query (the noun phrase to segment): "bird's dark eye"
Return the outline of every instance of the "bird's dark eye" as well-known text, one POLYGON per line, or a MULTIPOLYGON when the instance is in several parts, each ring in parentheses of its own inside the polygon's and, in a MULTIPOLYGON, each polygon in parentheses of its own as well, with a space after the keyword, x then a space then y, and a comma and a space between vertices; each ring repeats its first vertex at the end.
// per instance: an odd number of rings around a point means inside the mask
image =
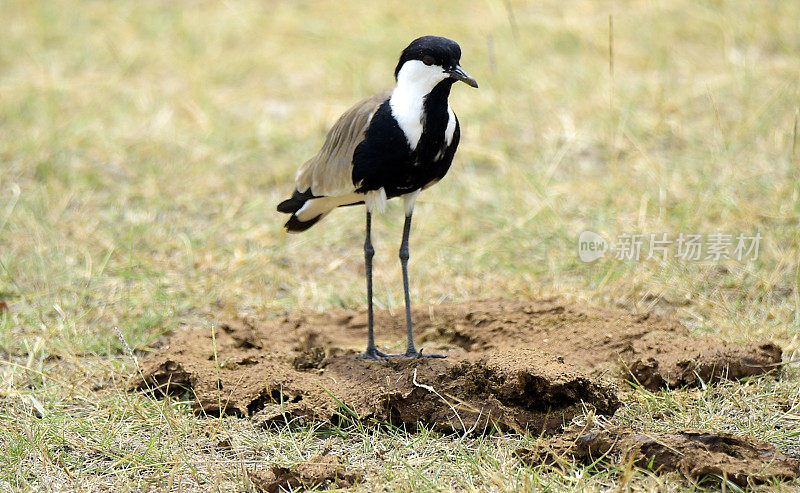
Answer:
POLYGON ((422 59, 422 60, 424 64, 429 66, 434 64, 435 62, 435 58, 429 55, 425 55, 422 59))

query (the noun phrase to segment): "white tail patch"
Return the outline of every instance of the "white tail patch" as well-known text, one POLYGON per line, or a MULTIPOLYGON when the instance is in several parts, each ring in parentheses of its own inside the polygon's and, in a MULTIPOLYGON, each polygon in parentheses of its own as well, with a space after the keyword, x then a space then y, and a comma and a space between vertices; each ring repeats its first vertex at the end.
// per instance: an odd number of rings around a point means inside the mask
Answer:
POLYGON ((306 201, 302 208, 295 213, 296 217, 301 221, 308 221, 322 214, 325 214, 337 207, 362 201, 365 198, 363 194, 352 193, 347 195, 315 198, 306 201))

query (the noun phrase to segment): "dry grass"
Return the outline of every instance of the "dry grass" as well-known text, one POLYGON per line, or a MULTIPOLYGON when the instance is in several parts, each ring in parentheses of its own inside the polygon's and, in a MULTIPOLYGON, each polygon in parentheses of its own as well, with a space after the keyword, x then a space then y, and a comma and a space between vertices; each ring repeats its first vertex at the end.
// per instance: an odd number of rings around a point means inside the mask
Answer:
MULTIPOLYGON (((461 42, 464 66, 481 84, 480 91, 457 86, 451 101, 462 123, 462 145, 451 175, 421 197, 412 234, 412 298, 418 302, 551 294, 633 310, 670 309, 697 330, 732 340, 774 339, 787 347, 786 359, 798 357, 800 321, 800 155, 797 132, 800 3, 789 0, 766 2, 679 1, 571 2, 394 2, 366 7, 362 2, 11 2, 0 3, 0 296, 12 309, 0 315, 0 352, 4 357, 0 395, 0 488, 5 489, 247 489, 241 468, 301 460, 331 441, 353 462, 375 466, 367 489, 594 489, 630 485, 643 489, 658 489, 664 480, 625 470, 601 471, 580 466, 561 473, 520 467, 510 450, 532 437, 465 439, 364 430, 357 427, 264 431, 239 420, 193 417, 185 402, 155 401, 121 391, 133 367, 123 347, 145 348, 168 329, 243 314, 265 317, 291 310, 363 305, 362 210, 341 210, 303 236, 284 236, 274 204, 289 192, 294 169, 318 148, 331 121, 354 100, 389 85, 398 51, 416 35, 439 32, 461 42), (753 262, 579 262, 576 252, 577 235, 588 228, 613 238, 619 233, 762 233, 761 255, 753 262), (609 15, 613 15, 613 66, 609 62, 609 15), (230 437, 233 448, 217 449, 218 437, 230 437)), ((790 369, 777 381, 767 378, 691 392, 631 393, 617 420, 661 427, 692 425, 750 433, 798 453, 800 397, 796 372, 790 369)), ((402 210, 395 204, 376 224, 376 298, 380 306, 400 307, 403 296, 397 254, 402 210)))

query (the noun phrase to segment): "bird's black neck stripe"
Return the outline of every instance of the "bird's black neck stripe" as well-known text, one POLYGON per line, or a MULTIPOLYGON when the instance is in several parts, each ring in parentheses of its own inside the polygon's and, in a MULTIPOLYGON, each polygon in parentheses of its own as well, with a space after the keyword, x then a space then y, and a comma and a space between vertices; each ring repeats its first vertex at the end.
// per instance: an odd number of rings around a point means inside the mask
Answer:
POLYGON ((432 162, 440 152, 445 144, 445 132, 449 121, 448 106, 448 99, 454 79, 445 79, 438 83, 425 98, 423 105, 423 131, 417 146, 418 162, 432 162))

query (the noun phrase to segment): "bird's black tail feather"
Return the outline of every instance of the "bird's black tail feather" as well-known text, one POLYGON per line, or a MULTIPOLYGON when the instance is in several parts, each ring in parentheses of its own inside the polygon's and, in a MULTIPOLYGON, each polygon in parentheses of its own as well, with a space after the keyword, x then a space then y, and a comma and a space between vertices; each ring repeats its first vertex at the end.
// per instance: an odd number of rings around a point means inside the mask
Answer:
POLYGON ((278 204, 277 209, 279 212, 286 213, 294 213, 301 209, 305 203, 305 202, 315 197, 310 188, 304 192, 294 191, 291 198, 285 200, 278 204))
POLYGON ((284 226, 289 233, 296 233, 304 231, 308 229, 324 217, 325 213, 319 215, 306 221, 303 221, 297 218, 296 213, 311 199, 320 198, 313 194, 310 188, 304 192, 296 190, 293 192, 292 197, 279 203, 277 207, 278 211, 284 213, 291 214, 291 216, 284 226))
POLYGON ((297 218, 293 213, 290 218, 285 224, 284 226, 288 232, 293 233, 303 232, 308 229, 319 221, 326 214, 321 214, 307 221, 302 221, 297 218))

